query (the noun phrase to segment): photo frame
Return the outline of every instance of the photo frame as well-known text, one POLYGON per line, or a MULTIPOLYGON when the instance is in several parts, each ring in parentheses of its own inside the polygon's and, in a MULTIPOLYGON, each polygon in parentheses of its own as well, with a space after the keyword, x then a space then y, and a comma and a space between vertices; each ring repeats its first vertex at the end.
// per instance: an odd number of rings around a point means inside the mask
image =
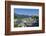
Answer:
POLYGON ((13 1, 5 1, 5 34, 7 35, 11 35, 24 34, 29 34, 40 33, 44 33, 45 31, 45 7, 44 3, 40 3, 32 2, 25 2, 13 1))

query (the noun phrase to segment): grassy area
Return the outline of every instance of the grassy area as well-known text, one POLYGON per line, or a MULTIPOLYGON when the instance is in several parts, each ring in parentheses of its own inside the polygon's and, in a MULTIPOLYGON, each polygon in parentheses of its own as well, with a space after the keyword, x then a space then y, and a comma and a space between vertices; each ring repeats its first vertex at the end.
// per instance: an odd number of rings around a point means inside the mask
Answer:
MULTIPOLYGON (((25 18, 14 16, 14 19, 16 20, 17 18, 17 21, 15 21, 14 22, 14 27, 25 27, 33 25, 31 24, 35 19, 37 22, 37 19, 39 23, 39 17, 37 16, 33 16, 29 18, 25 18), (16 23, 18 20, 20 23, 16 23), (28 26, 27 23, 30 23, 28 26), (23 22, 20 22, 21 21, 23 22), (27 22, 24 22, 25 21, 27 22)), ((37 25, 37 24, 36 23, 36 25, 37 25)))

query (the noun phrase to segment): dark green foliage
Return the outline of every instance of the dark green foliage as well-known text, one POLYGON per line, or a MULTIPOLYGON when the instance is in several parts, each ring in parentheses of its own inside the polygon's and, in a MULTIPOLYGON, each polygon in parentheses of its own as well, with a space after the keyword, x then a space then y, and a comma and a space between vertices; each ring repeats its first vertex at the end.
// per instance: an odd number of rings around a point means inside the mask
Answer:
POLYGON ((39 19, 39 16, 33 16, 30 18, 35 19, 39 19))
MULTIPOLYGON (((39 16, 31 16, 30 18, 34 19, 35 21, 36 19, 36 23, 32 23, 33 25, 31 26, 39 26, 39 16)), ((21 20, 25 18, 22 18, 23 16, 22 17, 16 16, 14 16, 14 20, 15 19, 21 20)), ((14 22, 14 27, 23 27, 20 25, 21 26, 17 26, 20 24, 15 24, 14 22)), ((28 19, 30 22, 31 20, 28 18, 28 19)), ((26 24, 25 26, 27 26, 26 24)), ((26 20, 26 19, 25 19, 25 20, 26 20)))

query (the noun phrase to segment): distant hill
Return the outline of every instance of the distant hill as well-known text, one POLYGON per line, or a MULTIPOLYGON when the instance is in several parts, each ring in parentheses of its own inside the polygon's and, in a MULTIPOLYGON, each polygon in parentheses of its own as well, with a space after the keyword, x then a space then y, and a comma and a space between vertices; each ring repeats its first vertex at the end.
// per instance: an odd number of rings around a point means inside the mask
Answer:
POLYGON ((24 15, 16 14, 13 15, 15 16, 24 18, 28 18, 33 16, 24 15))
POLYGON ((27 18, 34 16, 39 16, 37 15, 30 15, 32 16, 26 15, 14 14, 14 18, 16 15, 16 17, 27 18))

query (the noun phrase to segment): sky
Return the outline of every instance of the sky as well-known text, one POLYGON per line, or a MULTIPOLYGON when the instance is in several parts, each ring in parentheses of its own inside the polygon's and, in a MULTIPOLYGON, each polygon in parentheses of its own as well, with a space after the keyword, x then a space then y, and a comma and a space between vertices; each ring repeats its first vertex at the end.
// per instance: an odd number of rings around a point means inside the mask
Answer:
POLYGON ((14 13, 22 15, 30 15, 28 16, 34 15, 38 15, 39 13, 39 9, 29 9, 23 8, 25 9, 21 8, 14 8, 14 13))

